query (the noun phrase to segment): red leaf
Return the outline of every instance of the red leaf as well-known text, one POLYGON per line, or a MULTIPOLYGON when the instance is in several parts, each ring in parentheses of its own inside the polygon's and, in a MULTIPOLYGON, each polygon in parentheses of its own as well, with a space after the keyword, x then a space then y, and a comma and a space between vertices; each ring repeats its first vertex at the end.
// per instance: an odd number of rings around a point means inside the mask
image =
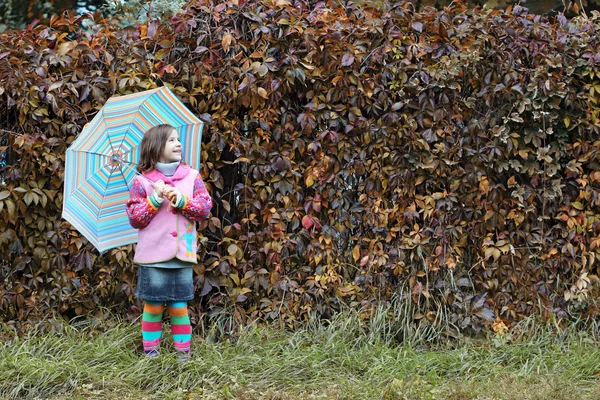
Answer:
POLYGON ((305 215, 302 220, 302 224, 305 229, 310 229, 314 224, 314 222, 310 216, 306 215, 305 215))

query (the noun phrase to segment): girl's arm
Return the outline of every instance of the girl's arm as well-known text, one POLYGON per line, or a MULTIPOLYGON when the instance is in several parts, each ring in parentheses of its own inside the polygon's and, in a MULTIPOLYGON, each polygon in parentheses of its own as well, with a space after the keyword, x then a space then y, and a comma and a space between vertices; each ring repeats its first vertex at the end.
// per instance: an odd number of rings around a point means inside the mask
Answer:
POLYGON ((153 196, 147 196, 143 186, 138 179, 135 179, 130 190, 130 198, 127 203, 127 213, 131 226, 136 229, 141 229, 146 227, 158 212, 160 205, 153 196))
POLYGON ((199 173, 194 183, 193 197, 191 199, 182 195, 183 199, 183 204, 180 208, 183 215, 190 220, 194 220, 198 221, 206 219, 209 217, 212 206, 212 200, 207 190, 200 174, 199 173))

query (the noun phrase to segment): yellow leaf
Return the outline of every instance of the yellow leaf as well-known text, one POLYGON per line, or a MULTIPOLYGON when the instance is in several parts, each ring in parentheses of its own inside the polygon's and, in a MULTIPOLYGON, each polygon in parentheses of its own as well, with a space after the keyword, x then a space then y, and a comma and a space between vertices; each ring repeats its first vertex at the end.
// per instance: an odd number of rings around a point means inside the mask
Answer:
POLYGON ((161 60, 165 58, 170 52, 170 49, 165 49, 163 48, 156 52, 155 55, 154 55, 157 60, 161 60))
POLYGON ((170 40, 166 39, 163 40, 159 42, 159 46, 163 48, 171 48, 172 46, 172 42, 170 40))
POLYGON ((229 202, 225 200, 221 200, 223 205, 223 206, 227 212, 230 212, 231 208, 230 204, 229 202))
POLYGON ((69 42, 64 42, 59 45, 57 49, 57 51, 58 55, 62 57, 63 56, 72 51, 77 45, 77 41, 67 41, 69 42))
POLYGON ((494 248, 493 250, 493 254, 494 260, 496 260, 500 257, 501 253, 501 252, 498 248, 494 248))
POLYGON ((314 177, 311 175, 310 175, 306 178, 305 183, 308 188, 314 184, 314 177))
POLYGON ((495 247, 489 246, 491 247, 486 248, 485 253, 484 251, 485 259, 488 259, 494 256, 494 254, 497 249, 495 247))
POLYGON ((315 265, 319 265, 322 259, 322 255, 320 254, 316 255, 315 255, 314 259, 315 263, 315 265))
POLYGON ((570 124, 570 122, 571 122, 569 117, 567 117, 569 116, 565 117, 563 121, 566 127, 569 128, 570 124))
POLYGON ((259 96, 260 96, 265 99, 268 99, 268 95, 265 89, 261 87, 259 89, 258 87, 258 92, 259 96))
POLYGON ((528 155, 529 151, 527 150, 521 150, 520 149, 519 154, 523 159, 527 159, 528 157, 528 155))
POLYGON ((503 334, 507 331, 508 331, 508 328, 502 320, 498 317, 497 317, 495 322, 492 324, 492 328, 494 332, 498 333, 503 334))
POLYGON ((229 33, 226 33, 223 37, 222 42, 222 46, 225 52, 227 52, 233 40, 233 36, 229 33))
POLYGON ((352 253, 355 263, 360 257, 360 249, 358 245, 355 245, 353 249, 352 253))
POLYGON ((239 277, 237 273, 233 273, 228 276, 234 281, 234 283, 238 286, 240 286, 240 281, 239 277))
POLYGON ((490 193, 489 192, 489 182, 487 178, 488 177, 483 177, 480 179, 479 186, 480 191, 486 194, 490 193))
POLYGON ((4 202, 7 208, 9 216, 12 217, 16 216, 15 215, 15 209, 16 211, 15 203, 10 199, 6 199, 4 202))

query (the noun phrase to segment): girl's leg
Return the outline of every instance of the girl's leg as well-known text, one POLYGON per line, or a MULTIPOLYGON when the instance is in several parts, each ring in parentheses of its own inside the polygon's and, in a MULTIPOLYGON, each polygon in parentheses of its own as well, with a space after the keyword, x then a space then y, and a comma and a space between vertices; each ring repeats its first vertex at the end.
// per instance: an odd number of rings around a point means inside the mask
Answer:
POLYGON ((162 333, 161 322, 165 306, 163 302, 145 301, 142 319, 142 335, 144 351, 149 356, 155 356, 159 354, 159 345, 162 333))
POLYGON ((191 341, 191 326, 188 314, 187 302, 167 302, 167 306, 171 321, 171 330, 176 351, 186 358, 189 354, 191 341))

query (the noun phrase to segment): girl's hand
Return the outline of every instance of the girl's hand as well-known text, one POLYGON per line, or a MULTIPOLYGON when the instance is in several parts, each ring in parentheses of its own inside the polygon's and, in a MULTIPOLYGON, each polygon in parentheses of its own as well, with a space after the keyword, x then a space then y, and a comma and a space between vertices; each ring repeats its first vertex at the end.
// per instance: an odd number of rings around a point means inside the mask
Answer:
POLYGON ((185 196, 181 193, 179 189, 170 187, 167 187, 166 191, 165 192, 165 196, 169 199, 170 205, 171 206, 178 209, 182 208, 185 204, 185 196))
POLYGON ((165 192, 165 188, 166 186, 163 180, 159 180, 153 183, 152 184, 152 185, 156 193, 159 198, 163 198, 163 196, 165 192))
POLYGON ((176 199, 177 195, 179 192, 179 190, 173 187, 165 185, 164 190, 164 195, 172 202, 176 199))

